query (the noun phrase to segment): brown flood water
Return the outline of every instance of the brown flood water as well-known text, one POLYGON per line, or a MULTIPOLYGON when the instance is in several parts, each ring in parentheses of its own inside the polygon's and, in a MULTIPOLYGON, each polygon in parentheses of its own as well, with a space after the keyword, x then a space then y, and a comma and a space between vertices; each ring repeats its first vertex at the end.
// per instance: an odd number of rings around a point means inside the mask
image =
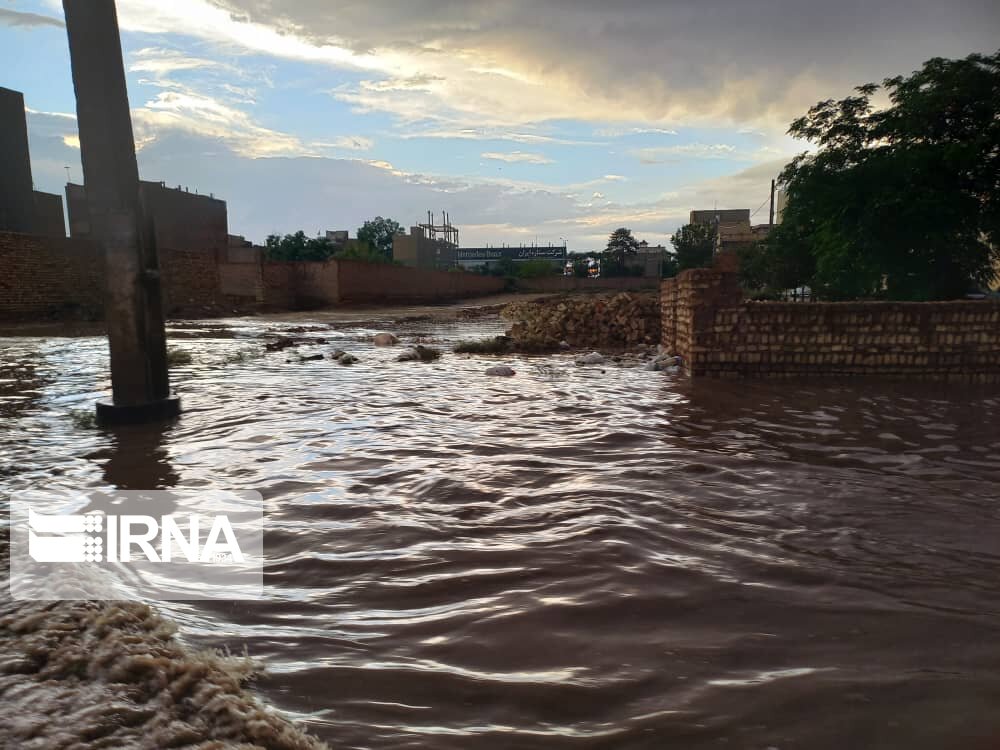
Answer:
MULTIPOLYGON (((497 359, 449 355, 432 365, 394 362, 397 353, 352 340, 383 329, 372 325, 306 333, 361 356, 350 369, 327 361, 287 364, 283 353, 232 361, 289 323, 236 319, 191 324, 171 333, 195 361, 173 372, 185 405, 184 419, 167 427, 104 432, 76 427, 67 412, 84 409, 108 386, 103 339, 0 339, 0 491, 43 485, 151 488, 214 486, 261 491, 266 501, 266 603, 172 603, 159 606, 189 646, 246 650, 269 668, 252 686, 264 700, 337 748, 916 748, 999 748, 1000 739, 1000 391, 869 383, 688 383, 642 369, 575 367, 570 356, 503 359, 519 371, 514 379, 488 379, 482 372, 497 359)), ((402 334, 428 334, 442 344, 501 331, 498 318, 411 324, 402 334)))

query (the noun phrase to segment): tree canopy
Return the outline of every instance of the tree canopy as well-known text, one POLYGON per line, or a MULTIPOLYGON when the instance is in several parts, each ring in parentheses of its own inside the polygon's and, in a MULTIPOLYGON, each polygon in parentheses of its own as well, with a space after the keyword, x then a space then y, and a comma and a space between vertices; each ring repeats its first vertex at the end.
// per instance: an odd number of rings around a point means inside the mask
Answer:
POLYGON ((326 260, 333 256, 336 249, 330 240, 324 237, 310 238, 301 230, 293 234, 279 235, 269 235, 266 240, 266 255, 269 260, 284 261, 321 261, 326 260))
POLYGON ((994 265, 1000 258, 1000 51, 989 56, 975 54, 959 60, 933 58, 908 77, 899 76, 857 87, 855 96, 820 102, 791 124, 789 134, 816 144, 816 152, 801 155, 785 167, 779 179, 788 197, 781 222, 760 246, 744 254, 743 275, 745 284, 778 288, 808 285, 820 296, 833 299, 872 297, 921 300, 961 297, 973 285, 987 286, 995 277, 994 265), (882 91, 889 105, 876 110, 872 99, 882 91))
POLYGON ((716 241, 716 232, 713 226, 706 224, 688 224, 681 227, 672 235, 670 240, 673 247, 677 271, 710 266, 713 258, 716 241))
POLYGON ((402 232, 403 228, 397 221, 379 216, 365 222, 357 231, 357 237, 359 241, 367 242, 370 247, 387 258, 392 258, 393 237, 402 232))

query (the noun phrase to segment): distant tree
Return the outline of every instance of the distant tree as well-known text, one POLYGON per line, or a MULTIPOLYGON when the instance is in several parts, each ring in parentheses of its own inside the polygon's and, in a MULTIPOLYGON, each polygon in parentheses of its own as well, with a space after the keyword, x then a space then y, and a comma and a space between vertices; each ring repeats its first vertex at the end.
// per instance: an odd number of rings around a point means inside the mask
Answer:
POLYGON ((345 249, 337 251, 334 257, 339 260, 352 260, 371 263, 402 265, 399 261, 396 261, 380 252, 371 248, 367 243, 355 243, 349 245, 345 249))
POLYGON ((957 60, 933 58, 908 77, 899 76, 856 88, 857 96, 820 102, 791 124, 789 134, 817 145, 815 153, 801 155, 787 165, 779 178, 788 198, 781 222, 758 250, 756 283, 766 286, 786 286, 790 279, 807 284, 823 298, 883 297, 893 299, 946 299, 964 295, 972 285, 986 286, 995 279, 994 265, 1000 258, 1000 51, 988 56, 976 54, 957 60), (889 106, 875 110, 871 98, 882 88, 888 96, 889 106))
POLYGON ((622 227, 615 230, 610 235, 605 252, 608 256, 616 260, 623 265, 627 256, 634 255, 638 252, 639 244, 632 234, 630 229, 622 227))
POLYGON ((402 233, 403 227, 394 220, 379 216, 365 222, 357 231, 357 238, 362 241, 367 242, 374 250, 388 258, 392 258, 393 236, 402 233))
POLYGON ((603 276, 623 276, 631 274, 627 262, 628 258, 637 254, 639 246, 630 229, 622 227, 615 230, 611 233, 602 259, 601 272, 603 276))
POLYGON ((716 232, 713 226, 706 224, 688 224, 679 228, 672 236, 670 241, 675 251, 674 255, 677 271, 711 266, 715 249, 716 239, 716 232))
POLYGON ((335 247, 326 237, 309 238, 301 230, 293 234, 279 235, 269 235, 266 240, 266 255, 269 260, 286 261, 321 261, 329 259, 335 253, 335 247))

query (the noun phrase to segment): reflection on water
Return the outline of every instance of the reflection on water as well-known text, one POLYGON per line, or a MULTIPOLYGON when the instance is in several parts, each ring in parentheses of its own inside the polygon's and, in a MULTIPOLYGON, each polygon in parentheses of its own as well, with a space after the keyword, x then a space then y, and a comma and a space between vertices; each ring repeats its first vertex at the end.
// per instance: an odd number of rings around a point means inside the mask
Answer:
MULTIPOLYGON (((245 319, 207 337, 184 338, 195 363, 173 373, 185 402, 185 417, 171 426, 110 433, 80 430, 65 416, 68 408, 89 404, 107 384, 101 341, 0 340, 5 362, 32 362, 41 383, 28 406, 6 420, 0 438, 8 490, 44 482, 62 485, 255 489, 266 497, 269 602, 169 604, 166 610, 194 645, 246 649, 270 668, 255 689, 337 747, 530 748, 571 747, 994 748, 1000 740, 1000 575, 1000 392, 895 384, 685 383, 638 369, 574 367, 569 356, 511 362, 520 374, 511 380, 485 378, 486 358, 447 356, 437 364, 396 363, 395 352, 356 341, 373 330, 349 329, 304 334, 329 339, 303 353, 345 348, 362 358, 350 369, 328 361, 287 363, 285 353, 236 359, 281 324, 245 319)), ((457 324, 421 323, 421 334, 441 342, 498 332, 498 320, 457 324)))

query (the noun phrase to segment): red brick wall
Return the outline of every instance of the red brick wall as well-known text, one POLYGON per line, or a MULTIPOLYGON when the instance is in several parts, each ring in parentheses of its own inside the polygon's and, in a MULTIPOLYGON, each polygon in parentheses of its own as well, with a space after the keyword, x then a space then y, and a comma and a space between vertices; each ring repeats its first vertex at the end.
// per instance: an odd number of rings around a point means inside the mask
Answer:
POLYGON ((262 264, 263 298, 263 305, 270 309, 295 309, 295 288, 294 284, 295 274, 295 263, 287 262, 266 262, 262 264))
POLYGON ((683 358, 691 376, 730 377, 869 376, 984 382, 1000 382, 1000 303, 993 301, 800 303, 743 301, 735 275, 712 269, 696 269, 664 282, 661 289, 662 344, 683 358))
POLYGON ((655 289, 659 283, 659 278, 639 277, 617 277, 593 279, 565 276, 550 276, 531 279, 518 279, 517 284, 518 291, 545 292, 595 291, 655 289))
POLYGON ((295 264, 295 282, 296 306, 305 309, 310 309, 333 305, 339 303, 339 261, 329 261, 327 262, 299 262, 295 264))
POLYGON ((354 261, 335 261, 339 266, 339 301, 360 302, 388 301, 395 300, 420 301, 451 299, 498 293, 504 289, 504 281, 499 278, 470 273, 428 270, 385 264, 373 264, 354 261))
POLYGON ((103 257, 96 246, 88 241, 0 232, 0 319, 9 320, 38 319, 48 317, 74 317, 95 318, 101 314, 104 296, 103 257))
POLYGON ((241 304, 249 304, 262 303, 264 299, 262 268, 259 263, 227 263, 219 263, 220 294, 228 301, 232 301, 241 304))
POLYGON ((215 253, 199 249, 187 250, 159 247, 158 252, 165 314, 170 315, 194 315, 225 303, 220 288, 219 266, 215 253))

